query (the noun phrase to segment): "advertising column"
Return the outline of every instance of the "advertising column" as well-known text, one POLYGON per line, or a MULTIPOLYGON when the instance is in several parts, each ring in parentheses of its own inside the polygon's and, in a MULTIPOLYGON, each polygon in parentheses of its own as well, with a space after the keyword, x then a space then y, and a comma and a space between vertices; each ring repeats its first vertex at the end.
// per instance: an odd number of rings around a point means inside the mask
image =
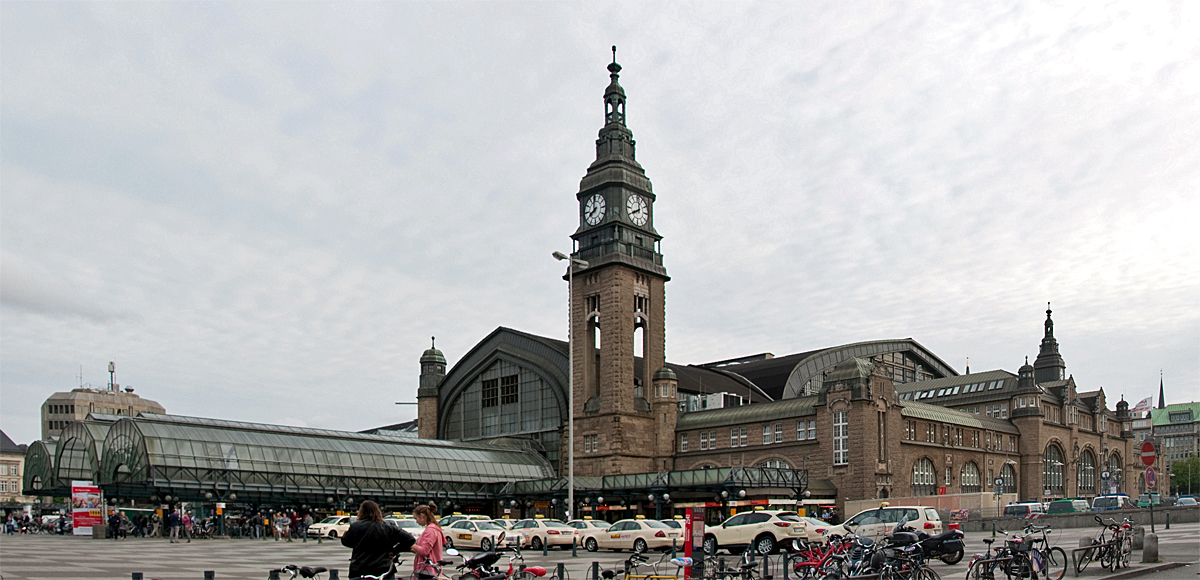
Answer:
POLYGON ((73 535, 92 535, 92 525, 103 525, 105 521, 103 509, 103 502, 100 489, 90 481, 72 481, 71 495, 73 535))

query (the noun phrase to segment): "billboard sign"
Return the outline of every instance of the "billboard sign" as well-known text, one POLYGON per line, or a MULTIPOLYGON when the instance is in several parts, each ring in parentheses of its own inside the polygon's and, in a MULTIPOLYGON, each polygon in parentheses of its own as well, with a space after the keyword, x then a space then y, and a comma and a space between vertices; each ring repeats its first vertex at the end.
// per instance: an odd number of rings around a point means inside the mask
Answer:
POLYGON ((103 525, 105 522, 102 496, 99 488, 90 481, 72 481, 71 488, 72 522, 74 535, 92 535, 92 525, 103 525))

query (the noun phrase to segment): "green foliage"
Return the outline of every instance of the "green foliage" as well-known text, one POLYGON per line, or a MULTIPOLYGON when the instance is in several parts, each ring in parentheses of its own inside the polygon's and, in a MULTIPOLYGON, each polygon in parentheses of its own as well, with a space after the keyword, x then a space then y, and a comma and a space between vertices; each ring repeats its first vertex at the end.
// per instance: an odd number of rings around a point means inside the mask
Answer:
POLYGON ((1186 495, 1200 493, 1200 457, 1191 457, 1186 459, 1173 462, 1171 468, 1172 474, 1171 481, 1171 485, 1175 494, 1180 495, 1186 495))

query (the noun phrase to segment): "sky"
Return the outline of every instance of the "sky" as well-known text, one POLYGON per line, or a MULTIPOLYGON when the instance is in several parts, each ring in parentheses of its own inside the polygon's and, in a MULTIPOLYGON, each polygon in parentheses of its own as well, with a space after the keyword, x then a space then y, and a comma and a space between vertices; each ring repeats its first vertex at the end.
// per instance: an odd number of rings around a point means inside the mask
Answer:
POLYGON ((359 431, 412 418, 419 371, 418 359, 433 337, 451 365, 498 325, 565 340, 567 287, 553 251, 568 251, 580 216, 575 193, 594 152, 614 43, 638 153, 657 194, 654 217, 667 270, 667 357, 676 364, 700 363, 765 352, 782 355, 861 341, 911 337, 960 371, 1015 370, 1037 354, 1048 301, 1063 356, 1081 391, 1104 388, 1110 404, 1157 394, 1161 374, 1169 403, 1200 399, 1200 236, 1200 4, 1189 2, 834 1, 778 3, 364 2, 0 2, 0 428, 21 444, 39 438, 39 406, 51 393, 108 383, 107 364, 115 361, 117 382, 176 414, 359 431))

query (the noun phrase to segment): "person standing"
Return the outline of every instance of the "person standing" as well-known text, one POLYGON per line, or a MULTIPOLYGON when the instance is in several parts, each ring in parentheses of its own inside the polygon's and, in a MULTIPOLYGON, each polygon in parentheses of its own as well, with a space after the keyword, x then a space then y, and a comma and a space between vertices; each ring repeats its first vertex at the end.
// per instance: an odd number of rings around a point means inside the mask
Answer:
POLYGON ((185 536, 187 540, 187 543, 190 543, 193 530, 193 526, 194 522, 191 516, 190 512, 185 512, 182 519, 182 532, 185 536))
POLYGON ((314 521, 311 512, 305 514, 303 521, 302 530, 303 537, 306 542, 308 528, 309 529, 311 527, 314 521))
POLYGON ((382 512, 375 502, 368 500, 361 504, 356 521, 352 523, 341 539, 342 545, 352 549, 351 562, 349 566, 349 577, 354 578, 366 575, 385 575, 391 570, 394 551, 406 551, 412 548, 416 540, 406 531, 384 522, 382 512))
POLYGON ((422 504, 413 510, 414 519, 418 525, 424 526, 424 530, 414 546, 412 551, 415 552, 413 577, 416 578, 417 572, 423 571, 437 575, 437 570, 433 565, 442 560, 443 554, 444 534, 437 522, 437 518, 430 507, 422 504))
POLYGON ((178 537, 181 520, 177 509, 171 511, 167 518, 167 522, 169 529, 170 543, 179 543, 178 537))

